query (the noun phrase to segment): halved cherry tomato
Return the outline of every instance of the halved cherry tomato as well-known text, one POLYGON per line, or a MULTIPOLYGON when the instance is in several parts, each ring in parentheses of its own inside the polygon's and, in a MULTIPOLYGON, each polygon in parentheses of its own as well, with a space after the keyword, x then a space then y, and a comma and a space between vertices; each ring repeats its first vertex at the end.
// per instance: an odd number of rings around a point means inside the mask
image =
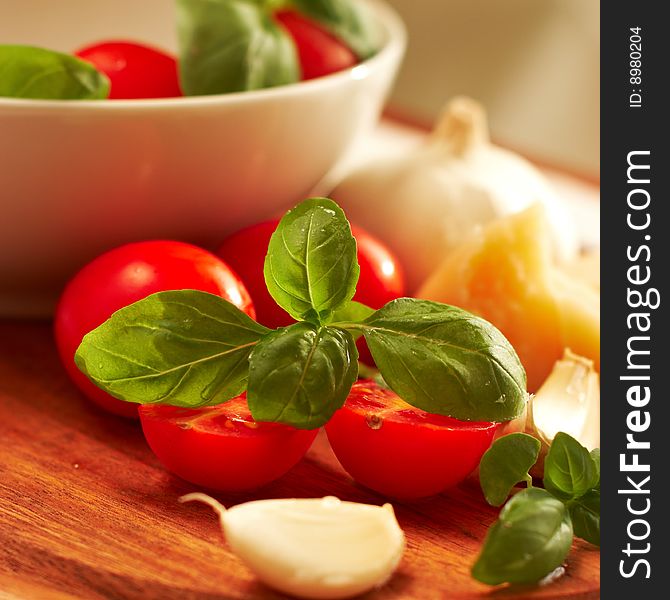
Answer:
POLYGON ((57 306, 54 325, 56 341, 61 359, 72 380, 86 396, 107 410, 123 416, 137 417, 136 405, 115 399, 94 385, 77 367, 74 361, 74 355, 84 335, 105 321, 117 310, 158 291, 185 289, 195 289, 220 295, 251 316, 255 316, 251 300, 244 285, 233 271, 216 256, 196 246, 176 241, 148 241, 127 244, 106 252, 83 267, 68 283, 57 306))
POLYGON ((168 406, 150 405, 140 406, 139 411, 142 427, 148 443, 153 451, 166 468, 180 477, 192 483, 220 491, 245 491, 260 487, 282 476, 300 460, 310 447, 318 430, 299 430, 286 425, 274 423, 259 423, 254 421, 247 406, 246 396, 242 395, 221 405, 196 409, 188 409, 168 406))
MULTIPOLYGON (((242 280, 251 295, 259 322, 273 328, 289 325, 294 321, 283 309, 279 307, 267 291, 263 274, 264 263, 270 238, 279 221, 273 220, 248 227, 229 236, 217 249, 216 254, 232 267, 242 280)), ((404 277, 398 261, 382 243, 359 227, 352 226, 352 232, 357 241, 360 275, 354 300, 361 302, 375 309, 381 308, 386 303, 405 294, 404 277)))
POLYGON ((477 466, 483 454, 492 442, 498 424, 486 422, 466 422, 425 412, 410 406, 390 390, 382 388, 373 381, 366 380, 355 383, 345 404, 325 426, 332 449, 346 471, 359 483, 382 494, 399 499, 415 499, 436 494, 463 481, 477 466))
POLYGON ((311 79, 331 74, 352 67, 358 62, 354 53, 344 44, 317 23, 303 16, 299 12, 288 10, 283 10, 274 14, 275 18, 288 32, 296 44, 303 80, 311 79))
POLYGON ((109 99, 131 99, 177 97, 182 95, 179 83, 177 65, 175 58, 158 49, 139 43, 119 41, 106 41, 81 48, 75 52, 76 56, 92 64, 109 77, 111 86, 109 99))

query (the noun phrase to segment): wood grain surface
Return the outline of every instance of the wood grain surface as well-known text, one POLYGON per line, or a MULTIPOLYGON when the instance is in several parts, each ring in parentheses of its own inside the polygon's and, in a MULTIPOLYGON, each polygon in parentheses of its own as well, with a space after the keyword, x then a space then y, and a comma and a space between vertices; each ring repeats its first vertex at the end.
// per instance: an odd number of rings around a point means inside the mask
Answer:
MULTIPOLYGON (((177 504, 177 497, 196 488, 164 471, 147 447, 138 424, 102 413, 83 399, 69 383, 58 361, 48 323, 0 321, 0 599, 70 600, 75 599, 275 599, 284 597, 261 585, 225 546, 214 514, 205 506, 177 504)), ((469 571, 487 528, 498 512, 485 504, 475 482, 470 481, 457 489, 427 501, 395 505, 397 517, 407 536, 408 546, 398 571, 386 586, 365 596, 365 600, 499 598, 586 599, 599 598, 599 551, 577 540, 565 568, 565 575, 549 586, 521 588, 489 588, 470 579, 469 571)), ((305 460, 282 479, 250 497, 216 496, 226 504, 267 497, 313 497, 332 495, 349 500, 382 504, 383 498, 354 485, 338 465, 323 438, 319 438, 305 460)))

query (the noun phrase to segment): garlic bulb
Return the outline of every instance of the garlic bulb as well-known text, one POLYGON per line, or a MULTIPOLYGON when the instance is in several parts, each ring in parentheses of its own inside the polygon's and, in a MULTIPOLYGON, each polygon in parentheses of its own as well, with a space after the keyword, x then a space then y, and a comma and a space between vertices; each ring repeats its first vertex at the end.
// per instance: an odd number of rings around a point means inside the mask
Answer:
POLYGON ((303 598, 325 599, 348 598, 382 585, 391 575, 400 561, 405 544, 404 535, 397 522, 391 505, 378 506, 342 501, 334 497, 315 499, 278 499, 247 502, 227 509, 206 494, 192 493, 180 498, 180 502, 196 500, 206 503, 218 513, 225 537, 232 550, 254 571, 261 581, 280 591, 303 598))
POLYGON ((426 144, 407 155, 366 165, 343 180, 330 195, 346 212, 351 221, 363 227, 384 241, 395 253, 405 268, 411 292, 415 290, 442 261, 447 253, 479 227, 501 216, 521 211, 534 202, 540 202, 546 205, 552 227, 551 234, 556 257, 562 261, 571 259, 577 252, 576 238, 569 218, 538 170, 520 156, 496 146, 489 141, 484 109, 472 99, 460 97, 451 101, 426 144))
POLYGON ((535 395, 530 397, 525 414, 509 423, 499 431, 498 436, 517 431, 526 432, 538 438, 542 444, 540 459, 532 473, 537 476, 541 476, 544 457, 556 434, 561 431, 569 434, 589 450, 598 448, 600 444, 600 395, 599 376, 595 369, 592 361, 565 350, 563 358, 555 363, 553 370, 535 395))

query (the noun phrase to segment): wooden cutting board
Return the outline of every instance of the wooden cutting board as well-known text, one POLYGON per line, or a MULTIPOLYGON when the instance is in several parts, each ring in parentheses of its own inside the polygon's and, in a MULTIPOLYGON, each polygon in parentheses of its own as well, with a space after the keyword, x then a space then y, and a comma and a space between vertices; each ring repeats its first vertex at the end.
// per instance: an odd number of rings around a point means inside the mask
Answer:
MULTIPOLYGON (((224 545, 214 513, 202 505, 178 505, 177 497, 196 488, 164 471, 147 447, 138 424, 102 413, 82 398, 69 383, 58 361, 48 323, 0 321, 0 600, 128 599, 158 600, 273 599, 284 597, 261 585, 224 545)), ((395 504, 398 519, 407 536, 408 547, 398 570, 386 587, 365 596, 365 600, 494 598, 591 599, 599 597, 599 551, 577 540, 565 568, 565 575, 549 586, 521 588, 489 588, 470 579, 469 572, 486 530, 498 513, 486 505, 476 483, 471 481, 440 497, 410 504, 395 504)), ((338 496, 342 499, 382 504, 383 498, 354 485, 335 460, 324 439, 319 439, 304 461, 279 481, 251 496, 217 496, 225 505, 257 498, 338 496)))

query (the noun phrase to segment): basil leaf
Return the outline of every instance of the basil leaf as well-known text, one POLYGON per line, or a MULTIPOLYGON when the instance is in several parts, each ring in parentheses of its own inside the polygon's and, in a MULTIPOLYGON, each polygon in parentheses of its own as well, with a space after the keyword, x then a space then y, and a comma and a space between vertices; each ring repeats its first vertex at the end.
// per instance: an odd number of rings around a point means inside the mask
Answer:
POLYGON ((554 438, 545 459, 544 468, 544 487, 559 498, 567 500, 581 496, 597 484, 599 477, 599 469, 587 449, 569 435, 563 432, 558 432, 554 438))
POLYGON ((331 318, 332 312, 345 306, 353 297, 359 276, 356 243, 347 220, 341 208, 331 200, 324 198, 311 198, 303 202, 285 214, 270 240, 264 268, 264 273, 267 289, 278 304, 295 319, 324 323, 331 318))
POLYGON ((274 22, 270 14, 261 3, 242 0, 177 0, 177 22, 180 51, 179 65, 181 86, 186 95, 206 95, 266 88, 295 82, 300 79, 300 70, 295 45, 286 32, 274 22))
POLYGON ((376 364, 389 386, 409 404, 431 413, 451 416, 461 420, 503 421, 513 419, 522 412, 526 401, 526 379, 525 372, 513 348, 503 335, 490 323, 458 308, 434 302, 409 298, 401 298, 388 303, 360 325, 376 364))
POLYGON ((352 324, 360 322, 372 315, 376 311, 364 304, 355 301, 351 301, 346 304, 332 313, 330 320, 330 324, 344 323, 348 323, 352 324))
POLYGON ((8 97, 32 99, 81 100, 108 98, 110 85, 107 76, 95 69, 91 64, 72 56, 36 47, 13 45, 0 45, 0 97, 8 97))
POLYGON ((530 435, 522 433, 513 433, 504 436, 495 441, 482 457, 479 467, 480 485, 488 503, 493 506, 501 506, 506 500, 516 484, 523 481, 532 484, 532 479, 529 473, 530 468, 536 463, 539 455, 541 444, 537 439, 530 435))
POLYGON ((260 338, 270 331, 250 318, 231 303, 218 296, 195 290, 158 292, 116 312, 107 321, 84 337, 75 355, 76 364, 96 385, 119 399, 142 404, 157 403, 188 407, 194 407, 222 403, 242 393, 246 386, 249 353, 260 338))
POLYGON ((279 422, 303 429, 313 429, 324 425, 338 408, 342 406, 357 376, 357 352, 355 342, 349 332, 329 327, 318 327, 312 324, 303 322, 275 331, 263 339, 251 354, 247 397, 250 410, 255 420, 279 422))
POLYGON ((597 482, 594 489, 600 490, 600 449, 596 448, 590 452, 591 457, 593 460, 596 468, 597 474, 597 482))
POLYGON ((573 533, 570 518, 565 505, 545 490, 537 488, 528 488, 513 497, 502 510, 498 520, 489 529, 481 552, 472 569, 472 577, 491 586, 503 583, 530 583, 538 581, 562 564, 571 547, 573 533))
POLYGON ((574 534, 579 537, 597 546, 600 546, 600 493, 599 489, 592 489, 584 495, 569 503, 569 510, 573 525, 574 534))
POLYGON ((319 22, 335 36, 345 43, 361 60, 369 57, 376 53, 381 45, 381 30, 369 8, 365 4, 352 0, 292 0, 291 3, 303 14, 319 22))

